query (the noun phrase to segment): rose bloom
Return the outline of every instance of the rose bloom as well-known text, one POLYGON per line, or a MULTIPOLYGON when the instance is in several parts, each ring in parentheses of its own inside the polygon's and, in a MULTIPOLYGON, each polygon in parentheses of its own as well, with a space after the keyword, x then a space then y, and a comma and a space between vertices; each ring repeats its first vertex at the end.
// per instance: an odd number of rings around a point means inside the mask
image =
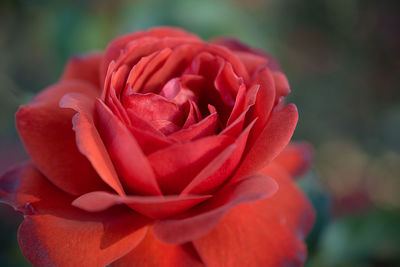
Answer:
POLYGON ((310 148, 305 144, 288 145, 299 116, 294 104, 284 105, 284 97, 290 92, 287 80, 277 64, 270 56, 231 39, 218 39, 207 43, 194 35, 176 28, 163 27, 126 35, 115 39, 104 52, 73 58, 69 61, 59 82, 45 89, 28 104, 20 108, 16 115, 17 130, 31 159, 3 175, 0 181, 0 199, 25 215, 18 232, 18 241, 24 255, 35 266, 301 266, 307 257, 303 240, 314 222, 314 213, 308 201, 296 187, 291 178, 305 171, 310 161, 310 148))

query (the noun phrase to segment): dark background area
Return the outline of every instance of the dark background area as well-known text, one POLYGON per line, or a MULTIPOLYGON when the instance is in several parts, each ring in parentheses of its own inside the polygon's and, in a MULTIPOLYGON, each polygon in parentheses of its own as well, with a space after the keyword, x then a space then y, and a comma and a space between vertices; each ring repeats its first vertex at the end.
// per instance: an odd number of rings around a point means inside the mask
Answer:
MULTIPOLYGON (((0 8, 0 174, 4 172, 14 164, 26 158, 14 126, 14 114, 19 105, 26 103, 43 88, 57 81, 69 56, 103 49, 115 37, 124 33, 159 25, 179 26, 206 39, 222 35, 234 36, 251 45, 267 51, 277 58, 289 80, 292 90, 289 100, 298 106, 301 117, 293 140, 308 141, 315 149, 313 169, 299 182, 312 200, 318 215, 317 222, 308 240, 309 256, 306 266, 312 267, 327 266, 359 267, 380 266, 400 266, 400 140, 400 1, 344 0, 227 0, 115 1, 98 1, 1 0, 0 8)), ((16 236, 18 222, 23 219, 3 204, 0 208, 0 266, 30 266, 19 251, 16 236)))

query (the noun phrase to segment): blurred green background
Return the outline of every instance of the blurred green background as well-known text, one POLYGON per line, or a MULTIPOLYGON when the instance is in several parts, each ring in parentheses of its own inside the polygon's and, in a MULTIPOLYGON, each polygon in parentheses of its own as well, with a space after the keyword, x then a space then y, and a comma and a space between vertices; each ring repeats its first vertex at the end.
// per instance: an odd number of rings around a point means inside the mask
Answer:
MULTIPOLYGON (((309 256, 306 266, 313 267, 328 266, 400 266, 400 127, 400 1, 344 0, 200 0, 185 0, 101 1, 0 0, 0 173, 26 157, 14 127, 13 115, 20 104, 26 103, 43 88, 57 81, 68 57, 105 48, 108 42, 120 34, 159 25, 175 25, 196 33, 206 39, 221 35, 234 36, 253 46, 266 50, 277 58, 289 79, 292 89, 289 100, 299 106, 300 118, 294 139, 309 141, 315 148, 315 159, 312 171, 299 182, 312 200, 318 215, 317 222, 308 240, 309 256)), ((21 218, 9 208, 2 205, 0 209, 0 260, 0 266, 30 266, 19 251, 16 239, 16 229, 21 218)))

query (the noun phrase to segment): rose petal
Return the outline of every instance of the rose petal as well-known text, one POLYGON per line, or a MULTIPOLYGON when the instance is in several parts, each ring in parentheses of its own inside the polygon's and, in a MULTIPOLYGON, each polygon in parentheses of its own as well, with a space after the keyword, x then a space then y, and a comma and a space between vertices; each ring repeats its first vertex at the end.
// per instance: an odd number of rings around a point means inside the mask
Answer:
POLYGON ((103 58, 103 53, 98 51, 97 53, 93 53, 81 56, 72 57, 68 62, 65 68, 61 78, 62 81, 69 80, 81 80, 90 83, 100 90, 100 69, 103 58))
POLYGON ((289 142, 291 138, 298 120, 298 114, 296 106, 292 104, 289 104, 282 109, 274 111, 268 123, 247 153, 231 181, 234 182, 248 175, 256 172, 265 166, 277 156, 286 146, 289 142))
POLYGON ((150 221, 127 209, 115 209, 100 213, 92 214, 85 212, 71 206, 71 197, 49 183, 46 179, 33 165, 28 163, 20 166, 0 177, 0 202, 6 202, 25 214, 25 219, 19 228, 18 237, 19 244, 23 253, 34 266, 104 266, 123 256, 135 247, 142 240, 146 233, 146 225, 150 221))
POLYGON ((216 227, 208 234, 194 241, 194 245, 206 266, 247 266, 251 261, 251 266, 269 266, 273 267, 288 266, 302 266, 306 257, 306 248, 303 242, 305 235, 310 231, 315 216, 311 205, 285 172, 281 172, 273 167, 269 167, 261 172, 275 179, 280 187, 277 193, 270 198, 236 207, 223 217, 216 227))
POLYGON ((246 87, 243 83, 239 88, 238 92, 237 93, 235 103, 231 113, 229 117, 227 122, 227 126, 228 126, 232 123, 245 111, 246 107, 246 87))
MULTIPOLYGON (((244 52, 255 55, 255 56, 262 57, 267 60, 267 63, 269 67, 272 71, 276 71, 280 70, 280 66, 277 62, 272 56, 265 52, 251 47, 234 38, 216 38, 218 39, 214 39, 210 42, 220 45, 224 46, 235 52, 242 61, 242 62, 246 63, 246 60, 243 60, 243 57, 240 57, 240 53, 238 54, 237 52, 244 52)), ((257 62, 261 62, 260 58, 257 62)))
POLYGON ((129 131, 111 112, 104 104, 101 100, 97 99, 95 103, 95 113, 98 124, 99 131, 118 172, 123 178, 123 183, 133 192, 154 195, 161 195, 154 173, 148 161, 133 136, 129 131))
POLYGON ((169 137, 180 141, 180 142, 184 142, 196 140, 200 138, 215 134, 218 128, 218 115, 215 111, 215 113, 211 114, 199 122, 192 125, 185 129, 182 129, 170 135, 169 137))
POLYGON ((220 132, 220 135, 226 135, 234 137, 236 137, 240 135, 242 131, 245 124, 245 120, 247 115, 251 109, 252 109, 253 105, 251 105, 247 107, 247 108, 235 121, 231 122, 229 126, 228 126, 220 132))
POLYGON ((236 75, 233 70, 232 65, 228 62, 223 61, 221 65, 215 78, 214 85, 220 94, 223 101, 229 106, 233 106, 235 103, 234 96, 238 93, 239 87, 243 84, 243 80, 236 75))
POLYGON ((127 205, 136 211, 150 218, 161 218, 171 216, 182 212, 190 208, 211 197, 211 195, 197 195, 175 196, 171 195, 167 196, 121 196, 102 191, 97 191, 95 192, 87 193, 74 200, 73 205, 84 210, 92 212, 96 212, 105 210, 115 205, 123 204, 127 205))
POLYGON ((176 144, 161 150, 155 152, 149 155, 148 159, 157 177, 157 180, 162 190, 166 194, 179 194, 184 187, 191 181, 196 174, 221 152, 224 148, 233 143, 234 139, 228 136, 214 136, 210 137, 206 137, 192 142, 181 144, 176 144))
POLYGON ((126 97, 125 108, 130 109, 134 113, 141 118, 146 121, 165 120, 170 121, 177 125, 182 125, 183 121, 183 114, 177 104, 169 101, 165 98, 161 96, 152 93, 142 94, 133 93, 126 97))
POLYGON ((311 164, 313 155, 313 150, 311 146, 307 143, 290 143, 276 158, 273 162, 281 166, 292 176, 295 178, 300 176, 304 174, 309 168, 311 164))
POLYGON ((21 138, 28 153, 39 169, 50 181, 61 189, 71 194, 78 195, 95 190, 105 190, 106 186, 97 174, 86 157, 81 154, 77 147, 75 139, 75 134, 72 129, 72 117, 75 112, 71 110, 60 108, 59 105, 60 98, 67 93, 75 92, 84 94, 91 98, 95 98, 99 93, 97 89, 91 85, 83 82, 69 80, 53 85, 42 92, 27 105, 21 107, 16 114, 16 125, 21 138))
POLYGON ((152 92, 158 93, 161 87, 162 88, 169 83, 167 82, 175 77, 180 77, 185 67, 191 62, 193 58, 199 51, 203 44, 182 44, 176 47, 175 47, 163 66, 156 71, 148 80, 143 88, 143 93, 152 92))
POLYGON ((225 182, 237 166, 241 158, 246 145, 247 137, 255 122, 254 120, 243 132, 233 144, 227 148, 219 155, 198 174, 185 188, 181 194, 211 193, 225 182))
POLYGON ((165 48, 158 52, 156 52, 146 57, 143 57, 132 69, 132 71, 128 78, 127 83, 131 85, 132 89, 130 90, 133 92, 140 92, 143 86, 150 77, 160 68, 162 68, 162 66, 173 51, 169 48, 165 48), (148 58, 147 62, 143 62, 143 64, 140 63, 148 58), (135 69, 139 67, 138 71, 135 69), (142 68, 140 67, 142 64, 142 68))
POLYGON ((215 194, 213 198, 190 210, 185 214, 172 217, 155 222, 153 229, 154 235, 161 241, 165 243, 181 244, 201 237, 211 231, 222 217, 225 214, 231 209, 240 203, 251 202, 273 195, 278 189, 277 185, 271 178, 261 175, 255 175, 236 183, 225 187, 215 194))
POLYGON ((114 167, 103 142, 95 126, 93 121, 94 103, 94 99, 88 99, 85 95, 76 93, 68 93, 60 100, 60 107, 67 108, 71 108, 78 112, 73 118, 73 128, 76 134, 76 141, 79 151, 88 158, 94 168, 105 183, 115 190, 118 194, 123 195, 125 194, 114 167))
POLYGON ((135 266, 146 267, 203 267, 204 265, 198 255, 196 250, 193 247, 193 243, 186 243, 182 245, 171 245, 162 243, 156 239, 150 231, 148 231, 147 235, 141 243, 132 251, 122 258, 111 264, 111 267, 130 267, 134 262, 135 266))
POLYGON ((177 38, 185 38, 194 40, 199 41, 200 39, 196 36, 181 29, 172 27, 156 27, 158 28, 151 29, 147 31, 142 31, 129 34, 121 36, 113 40, 108 47, 106 51, 103 66, 103 70, 104 76, 110 61, 117 59, 120 54, 120 51, 124 49, 127 44, 133 40, 136 40, 143 37, 150 36, 156 38, 174 37, 177 38))
MULTIPOLYGON (((166 48, 174 49, 176 47, 183 44, 192 44, 195 46, 203 43, 197 39, 177 38, 176 37, 159 39, 154 37, 149 36, 139 39, 133 40, 128 43, 118 51, 118 55, 116 55, 114 69, 117 69, 123 65, 127 65, 131 67, 135 65, 141 58, 146 57, 158 51, 160 51, 166 48)), ((108 65, 103 65, 102 72, 102 77, 105 78, 109 75, 106 74, 111 70, 106 66, 108 65)), ((106 85, 108 85, 108 81, 106 78, 104 81, 106 85)), ((107 58, 103 61, 103 62, 107 62, 107 58)), ((108 50, 106 53, 106 58, 107 56, 108 50)), ((107 63, 114 62, 110 61, 107 63)))

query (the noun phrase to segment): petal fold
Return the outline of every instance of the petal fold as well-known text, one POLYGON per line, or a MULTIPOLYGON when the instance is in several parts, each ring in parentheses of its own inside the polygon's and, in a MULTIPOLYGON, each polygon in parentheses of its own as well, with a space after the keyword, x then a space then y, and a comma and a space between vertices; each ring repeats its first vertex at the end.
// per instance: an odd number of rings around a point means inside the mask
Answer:
POLYGON ((190 208, 211 197, 211 195, 198 195, 176 196, 171 195, 167 196, 121 196, 107 192, 98 191, 85 194, 74 200, 73 205, 90 212, 98 212, 119 204, 125 204, 140 213, 150 218, 161 218, 171 216, 182 212, 190 208))
POLYGON ((99 93, 97 89, 88 83, 70 80, 58 83, 46 89, 42 92, 27 105, 21 107, 16 114, 16 126, 23 143, 28 153, 38 168, 50 181, 61 189, 73 195, 80 195, 95 190, 105 190, 106 186, 97 174, 86 157, 79 152, 75 138, 75 134, 72 128, 72 118, 75 113, 74 111, 59 107, 59 102, 62 96, 68 93, 81 93, 85 95, 89 98, 95 98, 99 93))
POLYGON ((174 216, 161 220, 155 222, 153 226, 153 233, 159 240, 165 243, 180 244, 194 240, 209 233, 217 224, 220 219, 231 209, 239 204, 247 202, 251 202, 265 198, 274 194, 278 188, 276 182, 270 178, 262 175, 254 175, 236 183, 225 187, 215 194, 213 198, 201 204, 181 215, 174 216))

